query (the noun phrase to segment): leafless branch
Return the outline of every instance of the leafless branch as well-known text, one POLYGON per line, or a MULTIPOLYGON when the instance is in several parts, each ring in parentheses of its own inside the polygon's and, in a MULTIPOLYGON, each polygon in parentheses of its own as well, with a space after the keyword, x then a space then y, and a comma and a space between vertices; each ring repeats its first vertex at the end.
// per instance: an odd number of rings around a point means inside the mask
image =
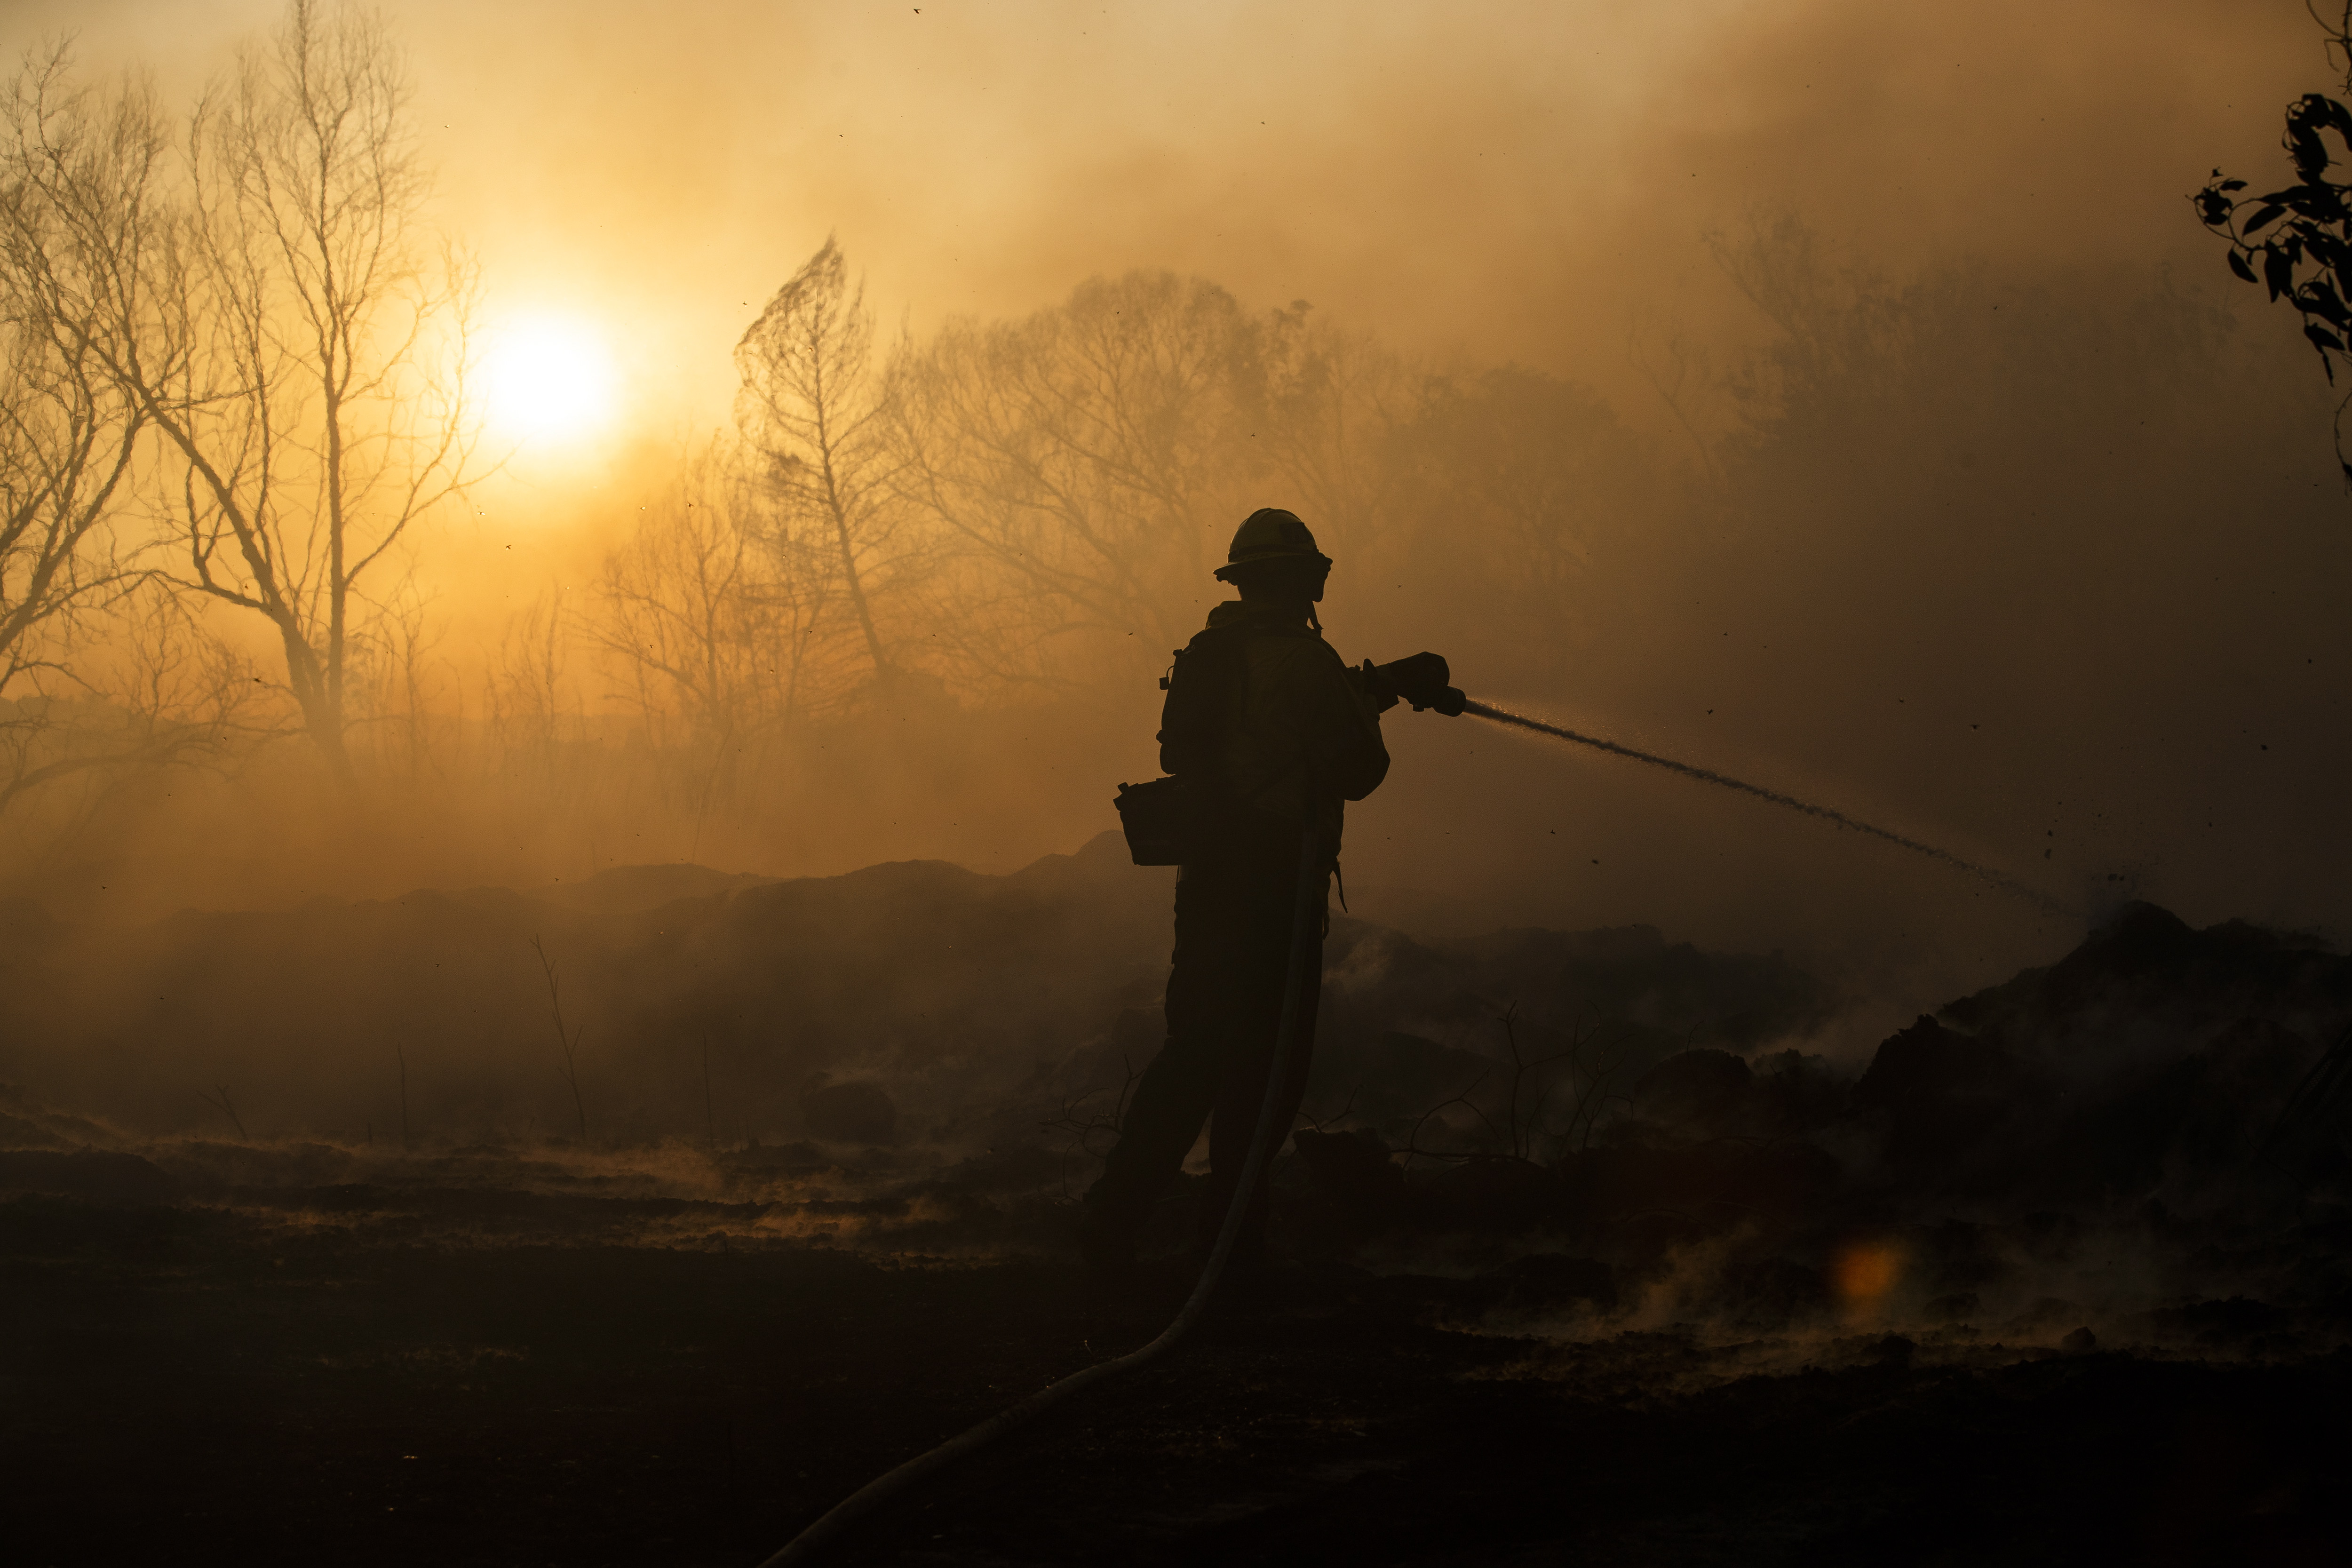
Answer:
POLYGON ((240 1140, 250 1142, 250 1137, 233 1104, 227 1085, 216 1086, 215 1092, 208 1094, 200 1089, 196 1091, 197 1097, 226 1117, 235 1128, 240 1140))
POLYGON ((550 994, 551 1018, 558 1036, 562 1060, 559 1073, 567 1085, 573 1099, 582 1140, 584 1143, 589 1136, 578 1072, 576 1047, 584 1030, 584 1024, 576 1030, 567 1029, 561 1004, 559 974, 540 937, 535 934, 529 942, 539 958, 550 994))

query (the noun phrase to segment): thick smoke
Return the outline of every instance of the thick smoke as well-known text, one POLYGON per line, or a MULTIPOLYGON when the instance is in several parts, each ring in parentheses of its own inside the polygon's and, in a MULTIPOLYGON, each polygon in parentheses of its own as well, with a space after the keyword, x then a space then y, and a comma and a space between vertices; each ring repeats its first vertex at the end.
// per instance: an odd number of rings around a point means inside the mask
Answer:
MULTIPOLYGON (((1164 268, 1221 285, 1251 321, 1294 301, 1390 361, 1408 438, 1375 442, 1391 511, 1310 504, 1263 472, 1205 475, 1228 512, 1264 500, 1298 504, 1341 560, 1326 620, 1350 657, 1441 648, 1472 692, 1837 807, 2088 904, 2137 893, 2189 914, 2325 925, 2347 851, 2331 801, 2341 505, 2326 464, 2324 395, 2288 329, 2228 279, 2179 200, 2214 162, 2257 174, 2273 158, 2273 107, 2326 68, 2301 15, 2201 5, 2058 17, 2027 7, 1900 16, 1859 6, 1524 9, 1470 30, 1429 17, 1316 10, 1141 14, 949 7, 887 16, 403 10, 421 146, 440 173, 439 220, 479 252, 488 300, 556 304, 607 321, 633 389, 624 434, 554 465, 528 455, 415 544, 422 655, 406 697, 412 760, 355 806, 320 790, 295 744, 12 814, 11 890, 80 921, 488 883, 553 885, 614 864, 688 859, 763 875, 832 871, 914 855, 1007 870, 1107 826, 1107 784, 1150 772, 1149 659, 1080 694, 1010 687, 865 729, 810 733, 740 801, 662 775, 637 754, 622 680, 578 636, 607 560, 679 492, 681 466, 731 414, 731 346, 782 279, 836 231, 881 315, 921 350, 960 319, 982 331, 1061 310, 1084 280, 1164 268), (531 679, 554 695, 516 718, 531 679)), ((1798 948, 1901 1016, 2074 934, 1803 821, 1437 721, 1398 717, 1394 783, 1356 815, 1348 869, 1372 898, 1568 929, 1635 918, 1717 944, 1798 948)), ((145 67, 178 103, 275 9, 44 13, 12 13, 11 43, 72 21, 92 72, 145 67)))

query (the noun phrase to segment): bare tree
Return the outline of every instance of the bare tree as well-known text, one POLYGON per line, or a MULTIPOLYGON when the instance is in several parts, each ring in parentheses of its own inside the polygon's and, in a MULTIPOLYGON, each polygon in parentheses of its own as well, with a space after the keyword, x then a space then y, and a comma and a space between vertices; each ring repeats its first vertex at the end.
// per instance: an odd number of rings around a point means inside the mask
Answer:
POLYGON ((7 87, 0 124, 0 807, 38 786, 75 774, 163 765, 215 751, 233 735, 247 733, 253 679, 241 659, 192 621, 128 529, 148 411, 115 373, 110 301, 125 269, 152 244, 156 218, 145 195, 169 145, 150 94, 135 85, 104 96, 72 84, 70 58, 61 46, 29 59, 7 87))
MULTIPOLYGON (((120 594, 136 576, 113 550, 100 551, 144 425, 139 409, 119 393, 89 350, 90 321, 59 320, 51 299, 24 277, 11 254, 0 264, 0 694, 16 679, 46 663, 36 650, 43 631, 120 594)), ((37 195, 17 185, 8 191, 7 250, 52 241, 53 215, 42 213, 37 195)))
MULTIPOLYGON (((103 253, 126 242, 119 232, 76 233, 73 213, 61 208, 37 176, 43 158, 81 180, 100 179, 127 149, 153 150, 150 105, 135 92, 105 102, 67 85, 69 60, 61 49, 28 62, 7 89, 5 148, 0 148, 0 747, 15 765, 0 781, 0 802, 49 778, 97 764, 113 752, 68 745, 59 756, 46 742, 61 698, 89 689, 68 658, 78 623, 128 594, 139 576, 113 529, 143 429, 143 414, 117 386, 91 344, 99 322, 87 289, 53 287, 53 269, 81 268, 86 251, 103 253)), ((107 214, 120 224, 124 215, 119 204, 107 214)))
POLYGON ((1400 430, 1402 449, 1412 464, 1407 502, 1426 522, 1417 542, 1422 573, 1525 616, 1528 626, 1547 628, 1535 641, 1556 645, 1561 637, 1559 607, 1586 585, 1598 547, 1635 535, 1633 520, 1654 513, 1657 495, 1645 444, 1622 424, 1606 400, 1588 387, 1529 370, 1504 367, 1465 377, 1431 377, 1422 388, 1413 419, 1400 430), (1460 549, 1465 537, 1483 542, 1476 552, 1460 549))
POLYGON ((268 732, 250 717, 257 680, 247 661, 194 623, 179 595, 164 585, 152 583, 110 606, 105 646, 73 671, 75 691, 0 700, 0 811, 37 788, 81 774, 94 777, 100 785, 85 804, 91 806, 113 784, 164 767, 210 763, 268 732))
POLYGON ((697 831, 716 800, 761 766, 800 720, 844 689, 835 651, 819 646, 835 580, 823 552, 814 563, 760 531, 767 514, 745 497, 751 488, 732 450, 716 444, 686 465, 673 491, 642 513, 635 535, 605 558, 595 610, 578 623, 588 642, 613 658, 656 757, 688 765, 697 831))
POLYGON ((1810 407, 1822 388, 1852 389, 1848 397, 1874 401, 1886 394, 1884 379, 1916 357, 1904 353, 1903 312, 1884 280, 1858 268, 1842 267, 1808 222, 1793 210, 1769 211, 1759 208, 1736 230, 1709 232, 1703 240, 1721 271, 1781 336, 1738 367, 1727 388, 1743 421, 1752 426, 1788 417, 1787 409, 1810 407))
POLYGON ((999 617, 1027 647, 1008 647, 1003 662, 1039 673, 1079 662, 1072 646, 1142 649, 1147 663, 1192 636, 1210 571, 1222 558, 1222 533, 1244 514, 1244 484, 1267 471, 1240 389, 1258 370, 1259 331, 1223 289, 1161 272, 1085 283, 1066 303, 1012 322, 954 321, 894 363, 892 408, 903 492, 940 521, 1002 586, 999 617))
POLYGON ((877 601, 919 579, 920 552, 894 489, 897 458, 887 438, 886 385, 872 368, 872 321, 835 237, 827 242, 780 289, 737 345, 739 427, 752 458, 759 494, 772 517, 766 535, 787 570, 823 559, 854 625, 877 686, 888 686, 903 674, 877 601))
POLYGON ((270 48, 247 55, 231 86, 210 96, 193 120, 189 150, 195 180, 195 292, 215 315, 208 353, 190 362, 210 374, 144 393, 152 416, 186 463, 190 481, 181 523, 194 582, 204 592, 270 619, 285 649, 289 684, 313 740, 337 766, 348 766, 344 742, 359 584, 421 513, 466 484, 477 436, 464 383, 475 279, 450 251, 428 261, 421 216, 430 183, 410 142, 402 62, 376 17, 296 0, 270 48))
POLYGON ((1273 471, 1290 505, 1360 552, 1376 550, 1398 516, 1406 468, 1392 458, 1401 429, 1415 411, 1417 381, 1399 356, 1368 333, 1350 331, 1313 317, 1307 300, 1269 312, 1261 328, 1255 385, 1244 384, 1243 408, 1252 444, 1273 471))
POLYGON ((557 1070, 573 1098, 582 1141, 586 1142, 588 1131, 579 1079, 576 1048, 584 1030, 584 1024, 575 1028, 567 1027, 561 1004, 559 971, 536 934, 529 942, 540 960, 550 994, 551 1019, 558 1035, 562 1065, 557 1070))
POLYGON ((54 119, 33 114, 26 179, 60 215, 74 246, 39 257, 42 283, 61 319, 89 321, 88 346, 162 441, 171 467, 169 529, 187 586, 215 601, 265 617, 283 648, 285 685, 319 751, 343 773, 353 676, 376 612, 362 583, 420 515, 473 479, 477 435, 465 379, 475 279, 468 265, 429 236, 422 218, 430 182, 411 144, 400 58, 376 17, 295 0, 268 47, 247 52, 231 79, 208 92, 191 119, 180 180, 171 180, 152 113, 127 116, 112 138, 79 164, 58 158, 54 119))
POLYGON ((782 572, 754 541, 760 514, 740 505, 739 478, 728 468, 729 454, 715 448, 690 460, 673 491, 644 512, 631 539, 606 556, 599 586, 602 614, 583 623, 589 641, 619 658, 633 687, 632 700, 649 722, 679 711, 696 733, 709 740, 734 736, 799 711, 802 681, 830 583, 824 574, 782 572))
POLYGON ((428 623, 426 601, 411 587, 385 606, 385 657, 381 673, 389 700, 385 704, 401 743, 399 749, 405 776, 413 782, 438 764, 434 758, 433 731, 446 724, 436 722, 431 655, 444 630, 428 623))
POLYGON ((536 597, 527 610, 509 616, 487 682, 487 720, 495 769, 503 773, 526 775, 542 792, 557 779, 563 737, 570 646, 563 589, 556 584, 536 597))

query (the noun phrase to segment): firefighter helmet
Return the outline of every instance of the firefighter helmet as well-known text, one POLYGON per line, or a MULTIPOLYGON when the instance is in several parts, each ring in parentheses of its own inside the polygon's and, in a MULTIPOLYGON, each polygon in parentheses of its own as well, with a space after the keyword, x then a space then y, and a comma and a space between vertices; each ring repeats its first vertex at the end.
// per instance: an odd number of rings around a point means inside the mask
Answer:
POLYGON ((1328 568, 1331 560, 1320 552, 1311 531, 1295 513, 1283 509, 1265 508, 1252 513, 1238 528, 1229 549, 1227 564, 1213 574, 1221 581, 1233 582, 1238 570, 1261 563, 1286 560, 1316 560, 1328 568))

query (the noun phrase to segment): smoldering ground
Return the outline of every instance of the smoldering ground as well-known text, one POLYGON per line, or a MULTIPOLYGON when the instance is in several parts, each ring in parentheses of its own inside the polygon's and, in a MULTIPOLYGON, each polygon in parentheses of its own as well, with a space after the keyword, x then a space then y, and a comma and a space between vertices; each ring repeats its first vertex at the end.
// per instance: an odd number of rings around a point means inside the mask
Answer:
MULTIPOLYGON (((1422 939, 1343 916, 1335 931, 1317 1068, 1286 1186, 1297 1243, 1313 1254, 1509 1288, 1488 1309, 1541 1315, 1549 1259, 1581 1258, 1565 1302, 1608 1331, 1686 1321, 1766 1329, 2034 1324, 2072 1309, 2112 1334, 2199 1293, 2328 1316, 2340 1259, 2297 1241, 2340 1158, 2321 1123, 2274 1138, 2283 1110, 2352 1007, 2352 969, 2317 939, 2234 923, 2200 932, 2150 905, 2130 905, 2060 963, 1948 1004, 1853 1060, 1818 1051, 1844 999, 1782 957, 1708 954, 1643 928, 1422 939)), ((334 1191, 358 1209, 423 1184, 622 1194, 635 1201, 732 1198, 744 1237, 803 1235, 793 1190, 828 1170, 875 1205, 843 1219, 881 1252, 938 1247, 1056 1250, 1055 1225, 1156 1044, 1166 877, 1135 870, 1111 837, 1000 879, 916 862, 834 879, 766 883, 679 868, 607 876, 552 899, 485 890, 266 916, 181 916, 129 942, 16 920, 7 1020, 10 1121, 19 1184, 130 1199, 274 1204, 334 1191), (968 1236, 908 1193, 944 1198, 964 1183, 968 1236), (1024 1194, 986 1224, 991 1193, 1024 1194)))
MULTIPOLYGON (((1184 1286, 1189 1186, 1167 1205, 1137 1284, 1108 1294, 1075 1277, 1066 1219, 1142 1058, 1154 1047, 1166 885, 1105 841, 1001 878, 916 862, 796 882, 649 867, 550 897, 487 890, 267 915, 183 916, 131 940, 47 926, 12 933, 7 1038, 51 1041, 0 1068, 46 1079, 0 1101, 12 1324, 27 1345, 11 1464, 66 1497, 103 1449, 145 1500, 104 1531, 36 1510, 31 1537, 64 1554, 185 1517, 247 1518, 177 1447, 131 1456, 100 1432, 126 1415, 210 1451, 275 1451, 208 1407, 229 1377, 238 1409, 312 1408, 277 1516, 307 1533, 350 1514, 346 1479, 403 1520, 375 1540, 394 1553, 420 1529, 485 1562, 585 1525, 608 1556, 739 1557, 905 1449, 1153 1327, 1184 1286), (232 1362, 156 1362, 153 1313, 232 1362), (611 1474, 556 1521, 516 1499, 611 1474), (547 1400, 587 1400, 592 1415, 551 1425, 547 1400)), ((1275 1245, 1297 1271, 1284 1303, 1235 1310, 1169 1384, 1152 1375, 948 1486, 852 1555, 1027 1550, 1036 1561, 1091 1560, 1140 1529, 1193 1550, 1273 1551, 1380 1527, 1386 1561, 1423 1561, 1440 1515, 1366 1496, 1362 1477, 1480 1500, 1451 1541, 1552 1541, 1709 1562, 1689 1522, 1808 1513, 1774 1529, 1807 1555, 1937 1507, 1953 1431, 2004 1446, 1969 1527, 1936 1535, 1947 1552, 2173 1530, 2200 1549, 2325 1537, 2317 1471, 2337 1449, 2308 1419, 2347 1335, 2341 1149, 2326 1135, 2274 1140, 2287 1100, 2352 1012, 2352 963, 2321 940, 2237 923, 2200 930, 2134 904, 2071 952, 1921 1017, 1858 1060, 1822 1055, 1843 999, 1782 956, 1706 953, 1643 928, 1444 938, 1339 918, 1306 1121, 1276 1173, 1275 1245), (1619 1451, 1664 1473, 1538 1521, 1511 1500, 1616 1476, 1619 1451), (1101 1489, 1040 1527, 1021 1470, 1043 1461, 1101 1489), (2147 1489, 2172 1465, 2203 1473, 2194 1510, 2147 1489)))

